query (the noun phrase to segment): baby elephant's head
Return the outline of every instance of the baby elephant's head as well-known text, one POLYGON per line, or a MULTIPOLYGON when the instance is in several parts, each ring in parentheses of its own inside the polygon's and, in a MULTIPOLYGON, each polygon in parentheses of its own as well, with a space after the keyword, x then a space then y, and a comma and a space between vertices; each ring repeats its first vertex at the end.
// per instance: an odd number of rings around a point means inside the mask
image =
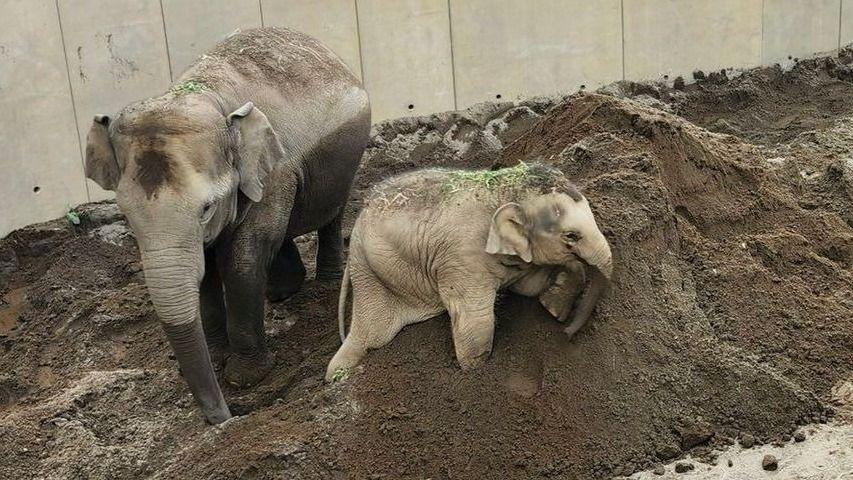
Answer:
POLYGON ((611 252, 607 241, 597 226, 588 202, 579 192, 571 190, 567 193, 552 193, 534 196, 519 203, 510 203, 500 206, 493 216, 486 247, 487 253, 514 255, 526 262, 538 265, 561 265, 570 270, 579 261, 592 268, 586 269, 589 282, 581 299, 573 310, 570 299, 575 295, 566 296, 567 303, 559 308, 549 310, 563 312, 558 315, 558 321, 566 321, 571 308, 573 317, 565 330, 569 336, 574 335, 587 321, 606 288, 610 283, 613 269, 611 252))
POLYGON ((498 208, 493 216, 486 246, 487 253, 513 255, 526 262, 538 265, 567 265, 579 260, 594 268, 608 280, 612 275, 612 260, 610 248, 606 239, 598 228, 587 199, 577 192, 568 193, 548 193, 531 197, 518 203, 507 203, 498 208))

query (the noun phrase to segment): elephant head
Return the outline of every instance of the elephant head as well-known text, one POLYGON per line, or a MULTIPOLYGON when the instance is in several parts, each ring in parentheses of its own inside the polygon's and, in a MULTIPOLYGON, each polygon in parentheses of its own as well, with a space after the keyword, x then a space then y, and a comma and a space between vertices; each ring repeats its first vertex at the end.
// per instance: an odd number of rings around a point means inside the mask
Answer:
MULTIPOLYGON (((565 331, 572 336, 588 319, 610 281, 613 267, 609 244, 597 225, 587 199, 574 189, 569 189, 567 193, 551 193, 534 195, 518 203, 507 203, 498 208, 492 219, 486 247, 488 253, 516 256, 525 262, 543 266, 558 265, 575 272, 579 262, 586 267, 588 284, 582 297, 574 309, 572 319, 565 331)), ((574 296, 567 292, 566 306, 560 309, 559 321, 564 321, 568 314, 574 296)))
POLYGON ((87 176, 105 189, 115 191, 117 202, 135 234, 140 249, 146 284, 156 311, 178 361, 183 375, 208 421, 218 423, 230 417, 213 369, 200 321, 199 286, 204 274, 204 246, 213 242, 220 233, 234 225, 253 202, 259 202, 263 198, 265 177, 285 154, 266 116, 250 102, 231 112, 222 112, 221 104, 201 95, 175 98, 147 100, 125 108, 114 121, 104 115, 96 116, 88 134, 85 169, 87 176))

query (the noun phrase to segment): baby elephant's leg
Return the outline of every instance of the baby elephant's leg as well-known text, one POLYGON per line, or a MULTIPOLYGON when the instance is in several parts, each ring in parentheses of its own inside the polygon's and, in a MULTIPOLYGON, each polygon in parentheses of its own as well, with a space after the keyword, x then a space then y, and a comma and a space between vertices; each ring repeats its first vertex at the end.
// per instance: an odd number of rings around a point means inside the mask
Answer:
POLYGON ((383 346, 392 340, 404 325, 404 320, 400 318, 399 299, 385 288, 375 278, 363 278, 353 283, 353 301, 350 331, 345 340, 328 365, 325 379, 330 382, 339 374, 357 365, 369 349, 375 349, 383 346))
POLYGON ((455 293, 442 293, 442 299, 450 315, 454 345, 457 359, 462 369, 476 368, 484 363, 491 352, 495 325, 494 306, 496 295, 496 290, 488 288, 479 288, 475 290, 467 290, 463 296, 455 293))

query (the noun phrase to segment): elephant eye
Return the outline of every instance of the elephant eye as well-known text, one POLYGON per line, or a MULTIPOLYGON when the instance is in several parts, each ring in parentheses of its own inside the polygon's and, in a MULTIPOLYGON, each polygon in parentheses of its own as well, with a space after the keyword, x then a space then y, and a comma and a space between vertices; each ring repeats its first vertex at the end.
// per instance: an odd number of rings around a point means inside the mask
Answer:
POLYGON ((201 224, 205 224, 209 222, 213 215, 215 211, 215 204, 211 202, 206 204, 203 208, 201 213, 200 222, 201 224))
POLYGON ((564 242, 569 245, 573 245, 582 239, 582 235, 577 232, 566 232, 562 234, 562 238, 564 242))

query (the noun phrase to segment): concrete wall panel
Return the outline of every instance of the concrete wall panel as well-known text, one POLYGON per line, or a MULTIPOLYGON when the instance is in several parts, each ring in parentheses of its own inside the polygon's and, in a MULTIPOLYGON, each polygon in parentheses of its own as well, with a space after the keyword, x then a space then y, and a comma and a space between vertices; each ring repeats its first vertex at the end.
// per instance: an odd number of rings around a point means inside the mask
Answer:
POLYGON ((747 67, 759 64, 761 57, 762 0, 623 0, 625 78, 634 80, 659 78, 663 75, 675 76, 682 75, 686 78, 696 69, 715 70, 731 67, 747 67))
POLYGON ((841 10, 840 33, 840 47, 853 43, 853 0, 841 0, 841 5, 840 12, 841 10))
POLYGON ((0 111, 5 112, 0 118, 0 171, 4 172, 0 178, 0 238, 20 226, 61 216, 67 208, 86 201, 87 197, 59 24, 54 0, 8 0, 3 7, 4 13, 0 18, 0 111))
POLYGON ((805 57, 821 52, 827 52, 837 48, 840 0, 764 0, 763 23, 762 63, 771 63, 784 61, 791 57, 805 57))
MULTIPOLYGON (((77 0, 59 2, 60 16, 63 30, 71 84, 76 106, 81 140, 85 146, 85 138, 95 114, 104 113, 112 115, 130 102, 164 92, 170 83, 170 70, 166 49, 166 43, 159 0, 77 0)), ((90 199, 95 200, 111 197, 111 192, 105 192, 90 180, 89 185, 90 199)))
POLYGON ((459 0, 451 2, 451 26, 457 101, 459 109, 478 102, 499 98, 512 99, 522 96, 574 91, 582 85, 593 88, 622 78, 621 0, 533 0, 522 2, 514 0, 459 0))
POLYGON ((239 28, 244 29, 262 26, 259 0, 162 0, 162 4, 173 78, 177 78, 199 55, 207 51, 230 33, 239 28))
POLYGON ((365 85, 371 99, 374 121, 400 116, 424 114, 454 109, 453 78, 447 0, 358 0, 358 9, 364 79, 365 85))
POLYGON ((355 0, 262 0, 264 26, 284 26, 311 35, 324 43, 331 49, 360 77, 361 73, 357 17, 355 0))

